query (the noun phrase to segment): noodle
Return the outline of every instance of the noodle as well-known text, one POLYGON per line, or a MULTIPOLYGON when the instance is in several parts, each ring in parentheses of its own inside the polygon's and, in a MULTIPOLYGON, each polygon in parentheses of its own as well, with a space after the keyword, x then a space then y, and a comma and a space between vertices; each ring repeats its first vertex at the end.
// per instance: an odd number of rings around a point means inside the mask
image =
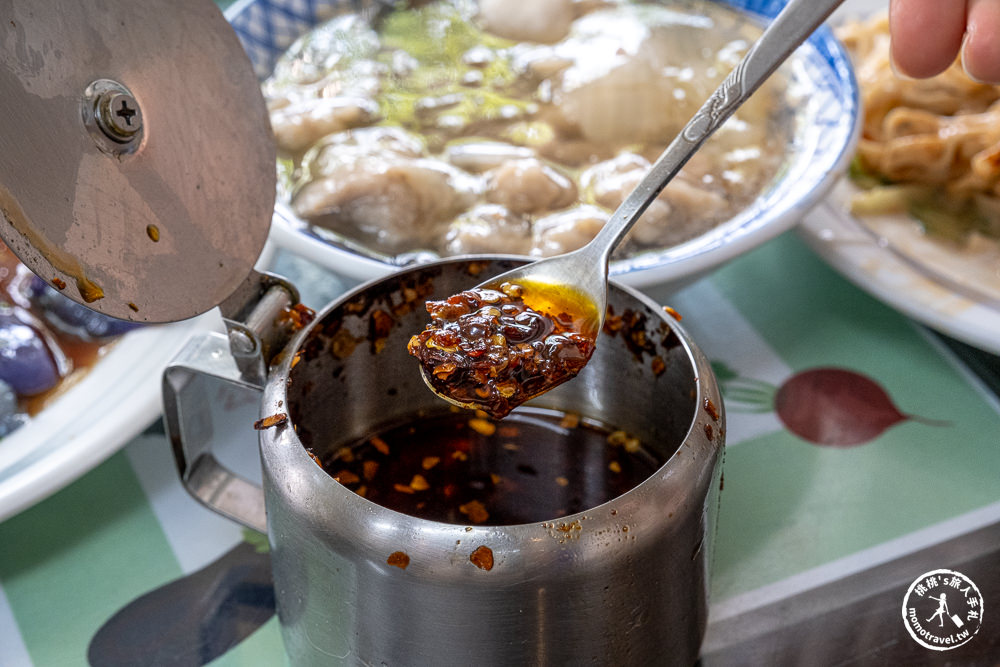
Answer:
POLYGON ((846 25, 837 32, 854 59, 864 111, 863 132, 851 174, 854 181, 863 190, 852 203, 852 212, 859 215, 908 212, 920 220, 928 232, 964 242, 976 233, 1000 240, 1000 86, 977 83, 968 77, 957 60, 942 74, 925 80, 902 79, 893 74, 889 54, 888 18, 884 13, 869 20, 846 25))

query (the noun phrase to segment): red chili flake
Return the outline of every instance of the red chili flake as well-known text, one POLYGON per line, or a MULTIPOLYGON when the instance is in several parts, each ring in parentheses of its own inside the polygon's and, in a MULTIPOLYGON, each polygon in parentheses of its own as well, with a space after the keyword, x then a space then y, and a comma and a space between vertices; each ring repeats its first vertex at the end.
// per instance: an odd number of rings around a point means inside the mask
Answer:
POLYGON ((337 359, 345 359, 351 355, 356 347, 358 342, 347 330, 340 329, 330 338, 330 353, 337 359))
POLYGON ((357 474, 345 469, 340 471, 333 475, 333 479, 344 485, 356 484, 361 481, 357 474))
POLYGON ((489 514, 484 505, 479 500, 473 500, 459 506, 459 511, 463 514, 467 515, 469 519, 472 523, 479 524, 483 523, 488 520, 489 514))
POLYGON ((666 365, 662 358, 658 356, 653 358, 651 365, 651 369, 654 375, 658 377, 665 371, 666 365))
POLYGON ((309 324, 314 320, 316 315, 315 311, 303 304, 297 304, 285 310, 279 317, 290 325, 296 330, 300 330, 309 324))
POLYGON ((470 556, 470 562, 482 570, 489 571, 494 567, 494 556, 492 550, 488 547, 484 546, 480 546, 472 552, 470 556))
POLYGON ((485 262, 470 262, 466 269, 468 274, 473 277, 477 277, 487 268, 488 264, 485 262))
POLYGON ((261 430, 271 428, 283 424, 287 421, 287 413, 279 413, 274 415, 257 420, 254 424, 254 429, 261 430))
POLYGON ((669 306, 663 306, 663 310, 677 321, 681 321, 682 317, 676 310, 669 306))
POLYGON ((387 312, 383 310, 376 310, 371 314, 370 325, 370 331, 371 339, 374 341, 388 337, 395 322, 394 318, 387 312))
POLYGON ((345 313, 352 314, 358 314, 364 312, 368 307, 368 301, 362 297, 344 304, 343 309, 345 313))
POLYGON ((405 570, 411 561, 409 557, 404 551, 396 551, 389 555, 386 561, 388 565, 400 568, 405 570))
POLYGON ((388 444, 381 438, 377 436, 372 437, 368 440, 372 446, 382 454, 388 456, 390 452, 388 444))
POLYGON ((622 329, 624 325, 623 317, 619 316, 610 316, 606 318, 603 329, 607 333, 612 334, 622 329))
POLYGON ((704 408, 707 413, 711 416, 714 421, 719 421, 720 415, 716 407, 710 398, 706 397, 704 401, 704 408))
POLYGON ((62 290, 66 288, 66 283, 58 277, 54 277, 52 281, 53 286, 57 288, 58 290, 62 290))
POLYGON ((711 424, 705 424, 704 428, 706 436, 710 442, 714 440, 714 432, 713 428, 711 424))
POLYGON ((470 428, 483 436, 492 436, 496 430, 496 425, 493 423, 487 420, 479 418, 471 418, 468 423, 470 428))

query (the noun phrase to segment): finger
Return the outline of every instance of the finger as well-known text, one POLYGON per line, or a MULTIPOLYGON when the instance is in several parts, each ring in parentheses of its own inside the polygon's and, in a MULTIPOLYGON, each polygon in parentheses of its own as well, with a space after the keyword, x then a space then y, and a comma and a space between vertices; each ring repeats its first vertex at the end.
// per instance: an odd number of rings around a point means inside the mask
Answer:
POLYGON ((890 33, 890 54, 897 71, 905 75, 917 78, 924 78, 936 75, 944 70, 953 62, 961 47, 966 25, 966 3, 956 0, 891 0, 889 13, 890 33))
POLYGON ((967 33, 962 49, 962 63, 970 77, 976 80, 988 83, 1000 83, 1000 3, 995 0, 968 0, 967 33))

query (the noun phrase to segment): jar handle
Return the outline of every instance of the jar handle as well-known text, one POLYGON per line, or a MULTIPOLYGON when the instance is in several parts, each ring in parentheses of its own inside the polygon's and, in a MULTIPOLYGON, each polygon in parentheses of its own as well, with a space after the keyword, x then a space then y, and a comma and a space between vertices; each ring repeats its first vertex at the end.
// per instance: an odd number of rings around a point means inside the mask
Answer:
POLYGON ((254 530, 267 532, 263 490, 259 485, 240 476, 222 464, 212 451, 219 422, 219 397, 226 392, 252 393, 253 405, 259 405, 262 386, 247 379, 231 353, 229 337, 213 332, 193 337, 165 369, 162 382, 165 425, 181 480, 188 492, 207 507, 254 530))

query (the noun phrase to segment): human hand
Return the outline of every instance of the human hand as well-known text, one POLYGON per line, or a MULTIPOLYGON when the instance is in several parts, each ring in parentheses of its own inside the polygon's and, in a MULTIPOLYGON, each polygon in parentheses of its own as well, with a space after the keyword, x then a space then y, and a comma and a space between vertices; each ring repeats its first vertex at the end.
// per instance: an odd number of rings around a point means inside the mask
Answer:
POLYGON ((1000 0, 890 0, 889 20, 891 40, 891 56, 898 72, 916 78, 926 78, 944 71, 960 52, 963 65, 968 75, 975 80, 988 83, 1000 83, 1000 0))

